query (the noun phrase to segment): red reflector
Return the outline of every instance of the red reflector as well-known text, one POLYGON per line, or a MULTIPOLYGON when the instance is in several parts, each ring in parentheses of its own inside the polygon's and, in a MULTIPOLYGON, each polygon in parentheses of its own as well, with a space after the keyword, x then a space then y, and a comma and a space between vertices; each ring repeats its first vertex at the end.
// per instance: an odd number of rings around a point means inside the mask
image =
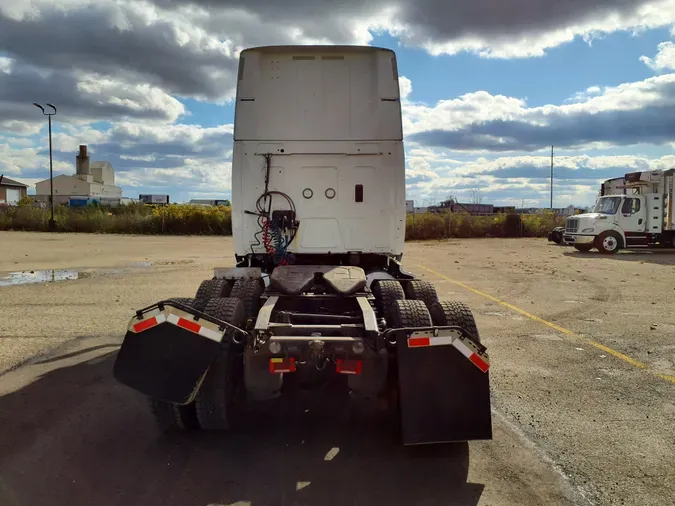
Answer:
POLYGON ((137 323, 133 326, 134 331, 137 332, 141 332, 150 328, 154 326, 158 323, 155 317, 153 317, 148 319, 141 322, 137 323))
POLYGON ((296 370, 295 361, 294 356, 286 359, 280 358, 274 358, 270 359, 269 364, 269 369, 270 373, 276 373, 295 372, 296 370))
POLYGON ((183 318, 179 318, 177 325, 190 331, 198 334, 201 328, 201 325, 183 318))
POLYGON ((487 372, 489 368, 489 364, 484 361, 480 356, 474 353, 469 357, 469 358, 471 362, 475 364, 483 373, 487 372))
POLYGON ((362 360, 349 360, 337 359, 336 368, 336 372, 344 374, 353 374, 357 375, 361 373, 362 365, 362 360))
POLYGON ((430 338, 428 337, 416 337, 414 338, 410 338, 408 341, 408 346, 411 347, 419 347, 430 346, 430 338))

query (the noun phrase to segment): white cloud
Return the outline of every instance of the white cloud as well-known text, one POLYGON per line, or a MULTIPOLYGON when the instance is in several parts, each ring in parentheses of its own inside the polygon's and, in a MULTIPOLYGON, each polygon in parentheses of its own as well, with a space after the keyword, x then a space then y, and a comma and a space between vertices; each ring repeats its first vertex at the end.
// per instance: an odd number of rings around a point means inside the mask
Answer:
POLYGON ((653 70, 656 71, 675 70, 675 43, 668 41, 659 44, 657 54, 653 59, 646 56, 641 56, 640 60, 653 70))
POLYGON ((649 29, 672 26, 675 21, 675 2, 671 0, 613 2, 609 1, 581 0, 526 2, 503 2, 499 3, 477 0, 463 3, 429 1, 406 4, 407 10, 416 13, 396 23, 392 23, 392 31, 408 44, 423 47, 433 54, 454 54, 464 51, 469 51, 486 58, 518 58, 541 57, 550 49, 571 42, 576 38, 581 38, 590 44, 596 38, 618 31, 640 32, 649 29))
POLYGON ((524 99, 499 95, 495 96, 483 91, 466 94, 454 99, 440 101, 433 106, 416 103, 404 103, 404 131, 414 141, 424 145, 444 147, 467 151, 533 151, 552 145, 574 148, 637 144, 642 143, 665 144, 672 142, 675 129, 675 73, 656 76, 645 80, 605 88, 598 94, 598 87, 587 90, 577 103, 553 104, 530 108, 524 99))
POLYGON ((242 0, 96 0, 4 0, 0 6, 0 52, 7 54, 0 63, 0 76, 6 72, 11 57, 15 76, 0 83, 6 97, 0 97, 0 117, 6 120, 31 121, 20 108, 11 107, 11 102, 24 102, 35 96, 55 95, 64 103, 71 103, 78 114, 69 117, 97 119, 106 115, 174 121, 180 113, 167 97, 187 97, 223 103, 233 98, 238 53, 242 48, 256 45, 326 43, 368 44, 372 39, 372 32, 388 32, 401 37, 404 44, 424 47, 432 54, 472 51, 485 57, 502 58, 540 56, 547 50, 582 36, 586 40, 619 30, 638 31, 661 26, 672 26, 675 21, 675 0, 511 0, 506 6, 491 0, 375 0, 367 3, 345 0, 339 3, 263 0, 253 3, 242 0), (93 100, 75 105, 81 90, 86 90, 93 100), (158 111, 169 104, 169 110, 163 114, 158 111))
MULTIPOLYGON (((479 188, 485 203, 520 206, 523 199, 530 205, 547 205, 549 197, 550 156, 512 156, 514 157, 482 158, 448 167, 443 171, 430 171, 427 178, 417 178, 415 169, 408 172, 407 198, 414 196, 417 200, 430 202, 442 200, 452 195, 465 202, 471 202, 471 190, 479 188)), ((675 156, 669 155, 658 158, 631 156, 599 156, 575 155, 571 156, 556 156, 554 160, 554 204, 561 207, 569 205, 589 205, 593 203, 601 182, 612 177, 619 177, 630 171, 657 170, 675 167, 675 156)), ((441 150, 433 150, 429 156, 430 160, 448 155, 441 150)))
POLYGON ((407 101, 409 96, 412 92, 412 83, 410 79, 402 75, 399 78, 399 86, 400 98, 402 102, 407 101))
MULTIPOLYGON (((54 173, 72 174, 75 170, 75 158, 80 144, 86 144, 92 160, 106 160, 111 162, 116 171, 116 182, 123 187, 126 195, 135 196, 140 188, 161 193, 208 194, 221 197, 230 195, 232 124, 205 128, 198 125, 174 124, 148 124, 136 122, 123 122, 104 130, 98 130, 86 125, 82 126, 66 125, 63 132, 55 132, 53 136, 54 158, 54 173)), ((22 139, 11 136, 0 136, 0 172, 29 184, 48 178, 48 142, 46 135, 36 143, 32 141, 28 146, 22 139)))

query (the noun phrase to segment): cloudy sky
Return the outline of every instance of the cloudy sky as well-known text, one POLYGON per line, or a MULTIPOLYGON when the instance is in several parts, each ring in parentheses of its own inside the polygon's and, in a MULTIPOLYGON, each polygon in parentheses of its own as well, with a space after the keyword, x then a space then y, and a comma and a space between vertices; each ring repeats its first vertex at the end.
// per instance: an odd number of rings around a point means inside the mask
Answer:
POLYGON ((408 196, 422 206, 452 195, 469 202, 477 194, 486 203, 548 206, 550 146, 555 145, 555 206, 591 204, 600 181, 632 170, 675 167, 675 0, 316 0, 1 0, 0 5, 0 174, 31 184, 48 176, 47 123, 31 102, 53 102, 59 109, 54 128, 55 172, 72 173, 78 144, 88 144, 93 159, 111 161, 126 196, 137 197, 139 193, 170 193, 173 201, 229 197, 234 88, 238 53, 245 47, 273 44, 367 44, 393 48, 398 55, 406 140, 408 196))

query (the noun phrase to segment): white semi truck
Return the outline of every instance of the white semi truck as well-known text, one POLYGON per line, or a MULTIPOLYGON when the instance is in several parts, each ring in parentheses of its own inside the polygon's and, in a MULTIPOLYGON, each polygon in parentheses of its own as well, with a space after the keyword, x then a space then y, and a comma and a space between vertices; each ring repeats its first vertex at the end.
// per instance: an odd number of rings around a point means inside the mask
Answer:
POLYGON ((235 115, 232 172, 232 215, 236 267, 216 269, 212 278, 202 282, 194 297, 165 299, 135 312, 114 365, 115 378, 148 397, 159 426, 168 430, 227 429, 237 422, 237 415, 248 403, 267 402, 298 386, 320 386, 334 380, 353 398, 386 400, 399 420, 400 436, 406 445, 492 438, 488 356, 469 307, 458 301, 439 301, 434 287, 402 268, 406 214, 405 173, 399 81, 395 54, 389 49, 351 46, 283 46, 246 49, 240 55, 235 115))
POLYGON ((656 246, 675 247, 675 201, 675 168, 663 171, 648 171, 627 173, 623 178, 614 178, 604 182, 598 199, 592 212, 567 218, 562 241, 564 245, 571 245, 580 251, 589 251, 595 247, 602 253, 612 254, 623 248, 639 248, 656 246))

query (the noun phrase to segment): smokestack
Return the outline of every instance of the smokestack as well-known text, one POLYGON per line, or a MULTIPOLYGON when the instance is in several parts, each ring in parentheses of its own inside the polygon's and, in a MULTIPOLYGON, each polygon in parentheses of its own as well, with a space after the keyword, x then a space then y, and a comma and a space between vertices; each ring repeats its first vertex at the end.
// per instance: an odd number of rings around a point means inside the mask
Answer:
POLYGON ((87 153, 87 145, 79 145, 79 153, 76 158, 76 174, 81 175, 90 175, 90 159, 87 153))

